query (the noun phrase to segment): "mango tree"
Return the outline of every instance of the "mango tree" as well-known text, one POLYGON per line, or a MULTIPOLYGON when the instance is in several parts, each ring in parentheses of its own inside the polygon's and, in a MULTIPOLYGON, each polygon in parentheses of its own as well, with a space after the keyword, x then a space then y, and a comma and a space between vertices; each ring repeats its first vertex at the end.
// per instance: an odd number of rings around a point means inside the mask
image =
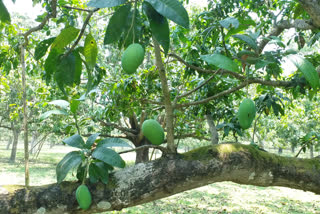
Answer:
MULTIPOLYGON (((101 82, 99 77, 103 70, 97 62, 98 51, 97 44, 98 37, 94 36, 89 27, 94 15, 112 14, 106 28, 103 41, 105 45, 115 44, 123 51, 133 43, 139 43, 146 50, 154 51, 155 67, 145 72, 156 75, 161 87, 161 95, 156 101, 150 100, 148 105, 158 105, 164 114, 167 147, 152 145, 150 147, 162 150, 163 158, 108 173, 108 182, 88 182, 96 176, 89 176, 89 181, 82 177, 82 184, 86 183, 92 197, 92 205, 85 204, 86 213, 116 210, 166 197, 186 190, 221 181, 231 181, 241 184, 250 184, 260 186, 283 186, 310 191, 320 195, 320 162, 318 158, 304 159, 282 157, 260 150, 255 145, 231 144, 221 144, 199 148, 184 154, 178 154, 175 133, 175 127, 178 116, 192 107, 205 105, 222 98, 234 96, 232 100, 224 99, 220 102, 232 102, 236 109, 244 98, 253 100, 255 90, 270 91, 280 88, 289 93, 302 92, 311 96, 319 90, 319 72, 315 67, 319 65, 313 61, 316 53, 304 58, 301 48, 305 47, 307 39, 309 45, 318 44, 320 21, 320 3, 309 0, 273 2, 257 1, 252 2, 232 1, 209 1, 207 8, 203 9, 199 15, 190 20, 187 11, 178 0, 146 0, 142 1, 113 0, 107 1, 93 0, 85 4, 79 1, 69 2, 52 0, 44 2, 46 12, 40 20, 41 24, 24 35, 25 42, 34 31, 44 30, 51 35, 49 20, 56 21, 54 25, 59 28, 59 22, 66 25, 55 35, 41 42, 34 52, 39 60, 43 60, 45 72, 44 77, 48 83, 56 86, 67 98, 75 85, 80 85, 82 77, 87 77, 87 89, 101 82), (296 72, 290 76, 285 76, 281 65, 285 60, 289 61, 295 66, 296 72), (297 39, 284 43, 283 36, 286 29, 296 29, 297 39), (213 89, 204 97, 198 91, 208 84, 211 80, 215 83, 213 89), (294 50, 287 48, 296 43, 299 49, 294 50), (265 50, 270 43, 275 44, 272 50, 265 50), (197 77, 197 84, 189 84, 189 81, 197 77), (75 24, 78 17, 83 17, 83 22, 75 24), (175 24, 174 30, 170 32, 169 24, 175 24), (171 41, 176 42, 175 46, 170 45, 171 41), (181 92, 175 88, 185 88, 181 92)), ((6 213, 32 213, 36 212, 57 213, 80 213, 76 199, 76 190, 80 183, 75 181, 62 181, 58 178, 58 183, 39 187, 0 187, 0 211, 6 213)), ((62 162, 67 169, 76 168, 81 162, 81 158, 107 162, 113 166, 123 168, 124 164, 118 156, 108 150, 109 154, 104 156, 101 152, 106 146, 100 138, 96 141, 90 136, 85 143, 77 134, 76 137, 67 138, 66 143, 84 150, 81 154, 67 156, 62 162)), ((0 8, 4 15, 0 16, 2 22, 10 22, 10 17, 1 1, 0 8)), ((234 124, 240 124, 242 118, 234 112, 234 124)), ((134 73, 139 63, 132 63, 128 73, 134 73)))

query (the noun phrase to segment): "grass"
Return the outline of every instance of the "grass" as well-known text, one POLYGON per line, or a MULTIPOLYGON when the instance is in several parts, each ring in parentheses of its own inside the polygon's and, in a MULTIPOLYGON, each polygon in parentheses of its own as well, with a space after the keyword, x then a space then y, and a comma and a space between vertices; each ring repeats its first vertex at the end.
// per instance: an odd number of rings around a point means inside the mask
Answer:
MULTIPOLYGON (((240 185, 229 182, 221 182, 188 191, 163 199, 119 211, 107 212, 111 214, 151 214, 171 214, 178 213, 203 214, 212 213, 225 214, 229 213, 236 214, 270 214, 274 213, 293 214, 320 214, 320 196, 309 192, 279 187, 271 187, 265 188, 246 185, 240 185)), ((63 146, 56 146, 50 149, 47 145, 40 154, 38 160, 30 162, 31 185, 41 185, 56 182, 55 168, 57 164, 67 152, 71 151, 69 147, 63 146)), ((7 184, 24 184, 24 172, 23 151, 20 147, 17 154, 17 162, 13 164, 8 162, 10 155, 10 151, 5 149, 5 142, 0 143, 0 185, 7 184)), ((133 154, 126 154, 123 158, 132 164, 133 154)), ((67 176, 67 180, 74 179, 71 173, 67 176)))

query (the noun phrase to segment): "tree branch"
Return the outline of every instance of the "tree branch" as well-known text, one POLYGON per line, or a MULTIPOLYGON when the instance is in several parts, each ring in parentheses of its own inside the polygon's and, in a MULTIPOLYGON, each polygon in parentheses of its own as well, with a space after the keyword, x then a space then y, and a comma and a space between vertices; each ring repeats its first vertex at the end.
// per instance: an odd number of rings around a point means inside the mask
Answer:
POLYGON ((212 74, 229 75, 234 77, 239 80, 246 79, 246 77, 238 73, 226 70, 221 69, 215 70, 217 71, 213 70, 205 69, 192 65, 188 63, 179 56, 174 53, 169 53, 169 56, 176 58, 179 61, 188 67, 202 73, 212 74))
POLYGON ((110 127, 110 126, 117 129, 121 131, 125 134, 131 137, 135 137, 138 134, 136 130, 128 128, 126 128, 114 123, 102 121, 100 119, 99 123, 100 121, 101 125, 105 126, 110 127))
POLYGON ((98 183, 87 185, 92 195, 92 204, 89 210, 83 211, 79 210, 75 195, 75 191, 81 182, 63 182, 59 184, 53 184, 42 186, 32 187, 27 191, 21 186, 0 186, 0 213, 38 213, 83 213, 95 213, 121 209, 145 203, 170 196, 188 190, 217 182, 228 181, 243 184, 267 187, 272 186, 280 186, 309 191, 320 195, 320 162, 318 158, 308 159, 300 159, 280 156, 258 150, 252 146, 236 144, 221 144, 214 146, 203 147, 169 158, 161 158, 157 160, 145 163, 141 163, 115 172, 110 174, 109 184, 98 183))
POLYGON ((147 149, 152 148, 157 149, 161 151, 164 154, 168 154, 169 152, 167 148, 161 146, 153 145, 142 145, 144 146, 140 146, 133 149, 120 152, 117 153, 122 154, 123 154, 139 150, 149 148, 147 149))
MULTIPOLYGON (((208 78, 205 82, 201 84, 197 87, 192 90, 181 95, 176 97, 173 103, 174 103, 175 106, 177 102, 177 101, 182 98, 185 97, 186 97, 197 91, 210 82, 214 77, 214 75, 212 75, 212 76, 208 78)), ((218 72, 217 70, 216 74, 218 72)))
POLYGON ((89 23, 90 19, 94 13, 95 12, 99 10, 99 8, 96 8, 94 9, 89 12, 87 17, 83 24, 83 25, 78 36, 76 40, 72 46, 63 56, 64 57, 68 56, 75 48, 77 46, 81 39, 87 26, 89 23))
POLYGON ((52 12, 47 15, 38 26, 35 27, 30 29, 25 33, 23 35, 25 40, 24 44, 21 45, 26 46, 27 46, 28 42, 28 36, 30 35, 34 32, 41 30, 46 24, 50 19, 51 18, 55 18, 56 16, 57 11, 56 10, 57 0, 52 0, 51 3, 52 12))

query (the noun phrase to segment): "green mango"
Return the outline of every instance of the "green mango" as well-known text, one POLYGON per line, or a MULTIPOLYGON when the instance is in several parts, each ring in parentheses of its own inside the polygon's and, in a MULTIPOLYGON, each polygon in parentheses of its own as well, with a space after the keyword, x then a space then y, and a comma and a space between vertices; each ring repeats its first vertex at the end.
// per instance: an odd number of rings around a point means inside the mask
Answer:
POLYGON ((79 186, 76 191, 76 198, 79 205, 81 209, 85 210, 89 208, 92 202, 91 194, 87 186, 83 184, 79 186))
POLYGON ((136 72, 137 68, 140 66, 144 59, 144 49, 141 45, 137 43, 132 43, 134 44, 129 45, 122 55, 121 64, 124 71, 128 74, 132 74, 132 73, 136 72))
POLYGON ((164 141, 164 131, 160 124, 155 120, 149 119, 150 120, 145 120, 142 125, 142 132, 145 137, 154 145, 159 145, 163 143, 164 141))
POLYGON ((238 118, 240 125, 243 129, 248 129, 251 125, 255 117, 256 111, 255 103, 250 99, 249 98, 245 98, 240 105, 238 112, 238 118))

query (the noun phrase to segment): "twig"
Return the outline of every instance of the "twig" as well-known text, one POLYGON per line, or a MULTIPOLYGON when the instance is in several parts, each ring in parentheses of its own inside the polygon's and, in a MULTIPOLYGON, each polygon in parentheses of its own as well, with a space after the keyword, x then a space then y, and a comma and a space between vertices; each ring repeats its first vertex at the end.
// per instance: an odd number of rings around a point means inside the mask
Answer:
POLYGON ((80 8, 69 6, 61 6, 67 9, 77 10, 87 12, 91 12, 91 10, 87 9, 80 8))
POLYGON ((94 13, 95 12, 99 10, 99 8, 98 8, 91 10, 88 15, 85 21, 84 22, 77 39, 72 46, 63 56, 64 57, 68 56, 75 48, 77 46, 81 39, 88 24, 90 20, 90 19, 94 13))
POLYGON ((238 73, 226 70, 221 69, 217 70, 213 70, 205 69, 192 65, 188 63, 179 56, 174 53, 169 53, 168 55, 175 58, 182 63, 188 67, 202 73, 212 74, 229 75, 230 75, 236 78, 237 79, 241 80, 246 79, 246 77, 238 73))
POLYGON ((152 148, 160 150, 162 153, 167 154, 169 153, 169 150, 166 148, 161 146, 153 145, 142 145, 144 146, 137 147, 133 149, 120 152, 118 153, 121 154, 127 153, 139 150, 148 148, 152 148))
POLYGON ((52 0, 51 5, 52 9, 52 13, 49 13, 38 26, 35 27, 30 29, 22 35, 24 36, 25 42, 21 45, 26 46, 27 46, 28 42, 28 36, 32 34, 34 32, 41 30, 46 24, 50 19, 51 18, 55 18, 56 16, 56 12, 57 0, 52 0))
MULTIPOLYGON (((186 97, 190 95, 200 89, 210 81, 214 78, 214 75, 213 75, 209 78, 203 83, 197 87, 192 90, 181 95, 176 97, 174 101, 174 104, 176 104, 178 100, 184 97, 186 97)), ((217 70, 216 73, 218 72, 217 70)))

